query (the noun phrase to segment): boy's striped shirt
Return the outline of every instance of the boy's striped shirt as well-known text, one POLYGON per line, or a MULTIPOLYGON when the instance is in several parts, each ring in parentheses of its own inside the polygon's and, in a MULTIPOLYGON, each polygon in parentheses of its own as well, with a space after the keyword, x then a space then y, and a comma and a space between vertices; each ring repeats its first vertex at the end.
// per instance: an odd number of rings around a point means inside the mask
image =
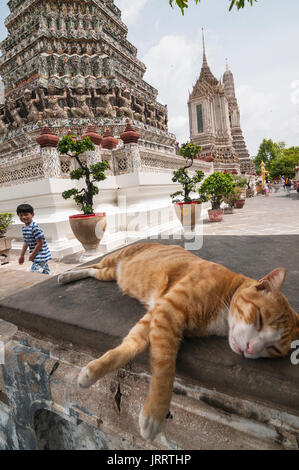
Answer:
POLYGON ((43 232, 38 225, 33 220, 29 226, 22 226, 22 230, 24 242, 28 245, 30 253, 32 253, 36 245, 38 240, 42 238, 44 242, 40 250, 36 255, 34 259, 34 263, 45 262, 51 260, 51 254, 49 249, 43 232))

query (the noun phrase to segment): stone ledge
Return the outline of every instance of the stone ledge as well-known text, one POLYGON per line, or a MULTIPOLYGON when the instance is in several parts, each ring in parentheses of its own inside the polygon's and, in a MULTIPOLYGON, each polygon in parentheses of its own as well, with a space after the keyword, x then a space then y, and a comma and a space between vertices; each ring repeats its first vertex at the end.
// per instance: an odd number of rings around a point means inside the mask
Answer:
MULTIPOLYGON (((22 292, 0 301, 0 317, 21 327, 36 330, 40 333, 94 348, 101 353, 117 345, 144 312, 144 308, 135 300, 122 295, 114 283, 105 283, 90 279, 59 287, 55 277, 22 292)), ((233 353, 230 349, 226 339, 212 337, 196 339, 185 339, 180 350, 177 363, 177 377, 186 379, 188 383, 213 389, 231 396, 266 404, 277 409, 299 416, 299 366, 293 366, 288 358, 276 360, 247 360, 233 353)), ((233 270, 258 279, 276 267, 285 265, 287 260, 289 274, 283 291, 293 307, 299 311, 298 300, 294 287, 297 283, 298 255, 295 250, 299 236, 248 237, 213 237, 205 237, 203 249, 194 252, 206 259, 221 263, 233 270)), ((148 368, 147 354, 135 359, 140 364, 148 368)), ((163 243, 178 244, 183 243, 176 240, 163 241, 163 243)))

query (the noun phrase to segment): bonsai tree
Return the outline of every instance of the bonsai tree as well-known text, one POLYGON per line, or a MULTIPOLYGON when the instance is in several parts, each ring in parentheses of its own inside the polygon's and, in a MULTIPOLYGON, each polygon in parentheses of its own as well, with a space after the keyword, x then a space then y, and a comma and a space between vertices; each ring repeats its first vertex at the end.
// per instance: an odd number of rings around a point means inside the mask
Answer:
POLYGON ((11 224, 13 220, 13 214, 11 213, 0 213, 0 237, 4 236, 8 228, 11 224))
POLYGON ((70 178, 73 180, 85 179, 85 187, 80 190, 73 188, 62 193, 62 198, 67 199, 73 197, 76 203, 81 209, 85 215, 89 215, 94 214, 93 201, 94 196, 99 193, 99 188, 93 183, 102 181, 106 179, 105 171, 110 167, 106 161, 89 166, 79 157, 87 151, 91 151, 95 150, 95 147, 89 136, 79 140, 74 134, 73 136, 67 135, 60 140, 57 147, 61 155, 66 155, 77 161, 79 167, 70 173, 70 178))
POLYGON ((238 191, 239 196, 238 201, 241 197, 245 187, 247 187, 249 190, 248 183, 249 183, 247 179, 248 178, 243 178, 242 176, 238 175, 235 175, 233 176, 234 180, 235 188, 241 191, 238 191))
POLYGON ((242 189, 240 188, 234 188, 228 195, 224 197, 223 202, 224 202, 231 208, 233 208, 234 207, 236 202, 239 200, 242 193, 242 189))
POLYGON ((202 202, 198 199, 190 198, 190 193, 196 191, 196 185, 202 181, 204 177, 204 172, 197 170, 195 171, 195 175, 191 177, 188 173, 188 169, 193 165, 194 159, 201 151, 201 147, 196 145, 192 143, 187 143, 183 144, 179 151, 179 155, 183 156, 186 161, 186 165, 173 172, 173 176, 172 181, 176 183, 180 183, 182 186, 182 190, 175 192, 169 196, 173 199, 172 203, 178 203, 182 202, 187 203, 195 201, 199 203, 202 202), (177 199, 178 196, 183 196, 183 199, 177 199))
POLYGON ((200 200, 204 202, 210 200, 212 205, 212 210, 216 210, 220 209, 221 204, 228 195, 234 191, 235 186, 233 177, 229 174, 224 174, 220 172, 215 172, 205 179, 205 180, 201 186, 198 190, 200 196, 200 200))
POLYGON ((239 175, 235 176, 234 174, 233 180, 234 178, 235 185, 236 187, 243 188, 248 185, 248 182, 247 178, 243 178, 243 177, 239 175))

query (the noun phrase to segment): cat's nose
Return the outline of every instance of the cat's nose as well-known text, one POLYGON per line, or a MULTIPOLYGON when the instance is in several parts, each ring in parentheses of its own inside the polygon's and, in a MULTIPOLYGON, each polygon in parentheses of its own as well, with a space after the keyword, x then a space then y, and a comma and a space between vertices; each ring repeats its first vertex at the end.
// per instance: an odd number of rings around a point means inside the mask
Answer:
POLYGON ((255 350, 253 346, 250 342, 248 342, 246 348, 245 353, 251 354, 255 354, 255 350))

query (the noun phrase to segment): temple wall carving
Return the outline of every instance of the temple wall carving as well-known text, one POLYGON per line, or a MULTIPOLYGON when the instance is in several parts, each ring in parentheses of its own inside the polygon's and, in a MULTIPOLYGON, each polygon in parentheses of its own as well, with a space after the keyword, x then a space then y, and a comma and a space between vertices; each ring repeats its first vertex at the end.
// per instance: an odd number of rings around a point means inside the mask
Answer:
MULTIPOLYGON (((70 173, 74 168, 74 162, 69 157, 63 156, 59 156, 55 148, 50 148, 40 149, 39 144, 24 152, 13 152, 6 158, 0 158, 0 187, 7 187, 27 183, 34 180, 39 180, 45 178, 70 178, 70 173)), ((119 175, 135 171, 155 173, 171 173, 180 167, 184 164, 184 159, 177 155, 173 155, 157 150, 139 146, 138 144, 129 144, 118 148, 114 151, 110 151, 102 149, 95 152, 95 155, 88 156, 93 158, 93 162, 104 160, 108 162, 109 168, 107 175, 119 175)), ((196 170, 202 170, 206 174, 211 172, 211 164, 200 160, 196 160, 192 168, 192 173, 196 170)))
POLYGON ((168 118, 167 107, 157 102, 158 91, 142 79, 147 68, 137 57, 137 50, 127 39, 128 28, 121 20, 121 13, 112 0, 74 0, 70 2, 66 0, 28 0, 24 1, 10 0, 9 5, 11 12, 5 22, 9 35, 1 44, 0 72, 5 86, 5 103, 0 106, 0 156, 34 143, 34 136, 30 130, 30 125, 40 127, 44 121, 55 127, 61 124, 60 136, 65 126, 73 128, 77 120, 85 120, 85 128, 92 119, 97 126, 99 120, 108 119, 117 123, 126 118, 142 125, 148 138, 160 144, 163 140, 170 150, 175 147, 175 136, 168 133, 168 118))

